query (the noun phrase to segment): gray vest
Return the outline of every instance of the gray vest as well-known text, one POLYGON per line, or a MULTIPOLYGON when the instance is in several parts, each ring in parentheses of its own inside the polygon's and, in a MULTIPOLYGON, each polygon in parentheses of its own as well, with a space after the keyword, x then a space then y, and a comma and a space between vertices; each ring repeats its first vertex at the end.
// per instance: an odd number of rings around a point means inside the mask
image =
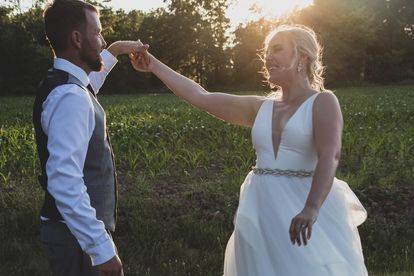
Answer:
POLYGON ((117 188, 114 158, 106 128, 106 115, 102 107, 97 100, 93 92, 88 90, 77 78, 63 71, 53 69, 48 72, 48 76, 44 79, 40 86, 35 100, 33 117, 36 135, 36 139, 40 161, 43 173, 39 178, 41 184, 45 191, 45 201, 41 211, 41 215, 53 220, 61 220, 62 218, 56 207, 54 199, 47 191, 47 180, 45 167, 49 154, 47 151, 47 137, 43 131, 40 122, 42 105, 51 91, 56 87, 63 84, 72 83, 77 85, 86 91, 90 97, 93 104, 95 117, 95 126, 88 145, 88 149, 83 170, 84 178, 84 182, 87 188, 87 192, 90 198, 91 205, 96 211, 96 218, 104 222, 106 229, 115 231, 117 195, 117 188))

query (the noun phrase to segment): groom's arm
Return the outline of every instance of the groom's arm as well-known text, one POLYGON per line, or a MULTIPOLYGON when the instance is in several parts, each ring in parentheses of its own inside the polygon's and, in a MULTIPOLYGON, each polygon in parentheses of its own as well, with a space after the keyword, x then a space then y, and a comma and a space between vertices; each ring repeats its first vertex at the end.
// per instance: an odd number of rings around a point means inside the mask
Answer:
POLYGON ((137 41, 117 41, 113 43, 106 49, 101 52, 101 56, 104 66, 102 70, 98 72, 91 72, 89 75, 90 83, 96 95, 97 94, 105 82, 106 78, 118 61, 117 57, 120 55, 133 53, 142 51, 142 44, 139 40, 137 41))
POLYGON ((111 51, 104 49, 101 53, 101 55, 102 61, 104 65, 102 70, 98 72, 94 71, 89 74, 90 83, 96 95, 99 91, 103 85, 106 79, 106 78, 109 74, 118 61, 117 56, 115 53, 111 53, 111 51))
POLYGON ((83 251, 90 255, 93 266, 105 263, 116 255, 115 245, 107 233, 103 222, 96 218, 96 210, 91 206, 89 196, 83 178, 83 170, 89 142, 95 125, 93 106, 88 94, 77 86, 72 84, 67 84, 58 87, 51 93, 43 105, 42 120, 42 127, 48 138, 48 145, 49 156, 46 166, 46 170, 48 181, 47 189, 55 200, 56 206, 69 229, 79 243, 83 251))

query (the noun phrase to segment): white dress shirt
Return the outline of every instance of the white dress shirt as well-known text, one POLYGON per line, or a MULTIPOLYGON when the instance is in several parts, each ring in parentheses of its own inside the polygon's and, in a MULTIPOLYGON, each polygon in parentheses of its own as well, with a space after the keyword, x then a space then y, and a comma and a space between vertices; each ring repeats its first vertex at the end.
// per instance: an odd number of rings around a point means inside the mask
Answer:
MULTIPOLYGON (((104 223, 96 218, 96 210, 91 206, 89 197, 83 178, 83 170, 89 142, 95 127, 94 107, 88 93, 77 85, 73 84, 64 84, 53 89, 42 105, 41 122, 42 129, 48 137, 47 148, 49 152, 49 157, 46 164, 46 170, 48 182, 47 189, 55 200, 56 206, 72 234, 75 236, 81 247, 91 258, 93 265, 99 265, 111 259, 116 253, 115 246, 105 229, 104 223)), ((88 76, 84 70, 65 59, 54 58, 54 68, 67 72, 79 79, 86 88, 90 83, 96 94, 102 86, 108 74, 118 61, 109 51, 105 50, 100 54, 105 65, 101 72, 93 72, 88 76)), ((41 217, 42 221, 48 218, 41 217)))

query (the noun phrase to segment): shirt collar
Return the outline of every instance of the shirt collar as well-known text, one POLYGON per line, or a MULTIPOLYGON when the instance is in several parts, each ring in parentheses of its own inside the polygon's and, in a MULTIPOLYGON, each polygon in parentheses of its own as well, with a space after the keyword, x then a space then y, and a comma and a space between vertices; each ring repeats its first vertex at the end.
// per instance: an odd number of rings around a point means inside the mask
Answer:
POLYGON ((61 58, 54 58, 54 68, 60 70, 64 71, 72 75, 82 82, 81 83, 85 86, 85 87, 89 85, 90 81, 88 76, 84 70, 71 62, 65 59, 61 58))

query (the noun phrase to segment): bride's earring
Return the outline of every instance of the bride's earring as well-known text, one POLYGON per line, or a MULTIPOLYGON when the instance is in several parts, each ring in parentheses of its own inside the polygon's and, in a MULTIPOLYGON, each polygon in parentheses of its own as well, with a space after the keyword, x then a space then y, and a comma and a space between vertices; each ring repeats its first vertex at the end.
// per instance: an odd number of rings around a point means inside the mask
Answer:
POLYGON ((303 70, 303 66, 302 62, 299 62, 297 69, 298 74, 299 73, 303 70))

